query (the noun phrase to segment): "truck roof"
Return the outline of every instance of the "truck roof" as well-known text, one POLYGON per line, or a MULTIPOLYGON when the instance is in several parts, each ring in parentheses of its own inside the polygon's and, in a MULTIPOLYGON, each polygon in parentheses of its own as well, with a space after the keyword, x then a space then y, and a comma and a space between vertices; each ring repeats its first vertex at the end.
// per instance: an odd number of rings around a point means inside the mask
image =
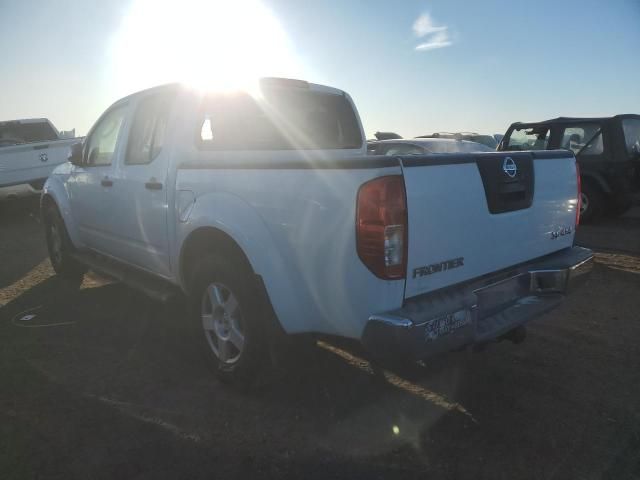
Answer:
MULTIPOLYGON (((281 77, 262 77, 257 80, 261 85, 278 86, 294 86, 302 88, 312 88, 313 90, 336 94, 337 95, 345 95, 344 91, 336 88, 320 84, 317 84, 297 79, 292 79, 281 77)), ((119 99, 116 103, 133 98, 139 95, 174 88, 189 88, 187 84, 175 82, 155 86, 132 93, 119 99)))
POLYGON ((599 122, 611 120, 621 118, 640 118, 640 114, 618 114, 618 115, 607 117, 559 117, 542 121, 532 122, 514 122, 513 125, 547 124, 567 123, 588 122, 599 122))
POLYGON ((29 118, 27 119, 16 119, 10 120, 0 121, 0 125, 3 125, 13 123, 25 124, 44 123, 52 123, 46 118, 29 118))

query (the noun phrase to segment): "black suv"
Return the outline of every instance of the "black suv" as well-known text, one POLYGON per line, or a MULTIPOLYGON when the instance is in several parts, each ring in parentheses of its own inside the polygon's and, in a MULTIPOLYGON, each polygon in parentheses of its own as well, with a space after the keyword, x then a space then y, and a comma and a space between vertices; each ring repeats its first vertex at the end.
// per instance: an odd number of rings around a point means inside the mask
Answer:
POLYGON ((582 189, 581 219, 587 222, 595 220, 605 213, 616 215, 624 212, 632 205, 632 193, 640 188, 640 115, 626 114, 602 118, 575 118, 561 117, 541 122, 527 123, 518 122, 511 125, 498 146, 498 150, 507 151, 569 149, 574 153, 581 171, 582 189))

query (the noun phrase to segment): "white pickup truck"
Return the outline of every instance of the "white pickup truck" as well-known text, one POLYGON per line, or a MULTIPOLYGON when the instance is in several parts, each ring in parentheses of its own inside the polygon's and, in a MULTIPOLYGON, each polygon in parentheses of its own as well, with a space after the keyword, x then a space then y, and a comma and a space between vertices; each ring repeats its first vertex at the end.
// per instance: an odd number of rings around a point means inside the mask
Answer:
POLYGON ((0 200, 22 197, 38 193, 42 187, 46 179, 56 166, 66 162, 70 145, 79 140, 64 138, 47 118, 32 119, 4 121, 0 122, 0 200))
POLYGON ((591 268, 592 252, 573 245, 580 196, 574 155, 567 151, 419 155, 392 157, 367 155, 362 126, 351 98, 343 91, 302 81, 264 78, 255 92, 206 94, 177 85, 159 86, 119 100, 101 116, 82 144, 73 146, 69 162, 59 167, 45 184, 42 202, 47 241, 53 267, 60 276, 78 282, 86 268, 96 269, 161 299, 180 289, 190 301, 189 323, 222 378, 241 382, 257 375, 278 332, 328 334, 360 339, 373 354, 409 356, 414 359, 502 337, 519 338, 524 323, 559 304, 571 283, 591 268))

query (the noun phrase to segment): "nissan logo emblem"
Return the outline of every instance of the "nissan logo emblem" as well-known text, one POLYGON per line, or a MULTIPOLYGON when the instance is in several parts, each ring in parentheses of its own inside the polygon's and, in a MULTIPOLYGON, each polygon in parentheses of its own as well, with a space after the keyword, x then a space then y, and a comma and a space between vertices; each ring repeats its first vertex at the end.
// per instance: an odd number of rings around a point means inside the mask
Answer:
POLYGON ((517 174, 518 170, 517 166, 513 159, 510 157, 506 157, 503 162, 502 168, 505 174, 509 176, 510 178, 514 178, 517 174))

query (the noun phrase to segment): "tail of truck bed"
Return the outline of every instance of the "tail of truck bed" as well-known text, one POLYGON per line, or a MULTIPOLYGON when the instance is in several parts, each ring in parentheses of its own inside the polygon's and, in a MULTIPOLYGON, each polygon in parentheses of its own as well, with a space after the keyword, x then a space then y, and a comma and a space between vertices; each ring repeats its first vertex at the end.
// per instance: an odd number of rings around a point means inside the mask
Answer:
POLYGON ((528 261, 572 246, 579 207, 575 158, 567 151, 546 152, 490 153, 401 158, 406 190, 408 231, 407 235, 408 249, 405 297, 409 298, 528 261))
POLYGON ((38 190, 56 166, 67 161, 70 145, 78 141, 77 139, 61 139, 58 132, 48 119, 28 119, 0 122, 0 187, 15 185, 29 184, 38 190))

